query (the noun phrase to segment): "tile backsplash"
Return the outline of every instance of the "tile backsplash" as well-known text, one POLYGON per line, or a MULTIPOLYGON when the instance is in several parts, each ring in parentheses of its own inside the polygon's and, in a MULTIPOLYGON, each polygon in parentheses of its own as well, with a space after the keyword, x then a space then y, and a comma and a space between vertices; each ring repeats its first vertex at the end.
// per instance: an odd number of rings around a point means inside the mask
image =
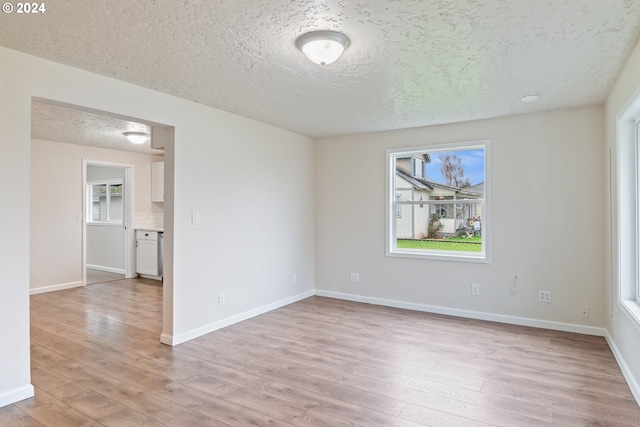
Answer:
POLYGON ((134 213, 134 228, 157 228, 162 229, 164 225, 164 217, 163 213, 154 213, 149 212, 145 213, 134 213))

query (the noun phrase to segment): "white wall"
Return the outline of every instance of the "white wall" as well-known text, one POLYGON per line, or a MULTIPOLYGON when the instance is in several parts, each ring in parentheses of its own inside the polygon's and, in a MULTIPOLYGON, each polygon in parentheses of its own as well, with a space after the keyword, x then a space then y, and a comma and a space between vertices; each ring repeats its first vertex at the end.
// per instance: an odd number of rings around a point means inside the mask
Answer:
POLYGON ((126 239, 124 226, 118 226, 87 224, 87 267, 122 274, 126 274, 126 267, 125 244, 126 239))
MULTIPOLYGON (((125 169, 122 167, 113 167, 94 165, 87 165, 87 181, 102 180, 110 179, 115 178, 125 178, 125 169)), ((145 175, 144 177, 140 177, 147 181, 150 179, 145 175)), ((151 155, 146 155, 142 155, 150 158, 151 155)), ((121 151, 123 154, 128 152, 121 151)))
POLYGON ((28 297, 29 283, 29 203, 30 105, 32 96, 77 105, 175 127, 175 144, 165 149, 165 226, 167 259, 173 264, 166 269, 164 285, 166 297, 163 318, 163 338, 165 342, 177 343, 225 324, 312 293, 314 276, 314 182, 313 141, 308 138, 208 107, 0 47, 0 96, 1 102, 0 137, 2 152, 0 158, 3 216, 0 244, 0 378, 0 398, 5 404, 30 392, 29 365, 28 297), (192 211, 200 212, 201 224, 191 225, 192 211), (217 306, 218 292, 226 292, 225 306, 217 306), (239 161, 244 165, 240 170, 236 166, 239 161), (293 284, 292 273, 298 278, 293 284))
POLYGON ((457 124, 324 139, 317 142, 316 153, 316 288, 320 294, 459 315, 592 333, 603 333, 605 310, 603 299, 604 264, 604 166, 603 162, 604 116, 602 106, 575 110, 516 116, 457 124), (385 149, 462 141, 486 140, 491 140, 491 159, 492 263, 485 264, 385 257, 385 149), (538 303, 538 290, 552 291, 552 304, 538 303), (579 315, 580 306, 590 306, 590 318, 582 319, 579 315), (480 283, 481 296, 471 296, 471 283, 480 283), (350 272, 360 273, 360 284, 350 284, 350 272), (517 296, 512 296, 510 288, 517 274, 517 296))
POLYGON ((29 328, 29 181, 30 97, 24 94, 24 88, 10 83, 19 73, 20 66, 13 61, 6 61, 5 51, 0 51, 0 98, 0 159, 0 203, 2 210, 0 225, 0 302, 0 406, 34 395, 30 381, 29 328))
POLYGON ((616 231, 619 225, 617 220, 618 214, 618 185, 616 177, 618 173, 616 161, 619 154, 616 139, 617 132, 616 125, 616 117, 623 112, 631 101, 640 95, 640 43, 635 48, 608 99, 606 105, 606 146, 603 154, 605 166, 609 169, 609 159, 611 155, 611 181, 607 180, 607 184, 611 183, 611 193, 607 189, 608 203, 604 206, 608 215, 610 209, 611 216, 607 215, 607 221, 605 229, 607 236, 607 249, 613 255, 605 257, 606 269, 606 302, 607 314, 606 319, 609 336, 609 342, 622 366, 625 375, 637 400, 640 402, 640 328, 620 302, 619 281, 620 277, 618 269, 621 255, 618 249, 619 239, 616 231))
MULTIPOLYGON (((82 182, 83 159, 132 164, 134 169, 134 213, 141 215, 148 213, 161 213, 163 209, 150 202, 150 164, 162 157, 154 155, 113 150, 81 145, 39 140, 32 140, 31 147, 30 189, 31 194, 30 288, 35 292, 82 285, 82 222, 77 215, 83 213, 82 200, 83 189, 82 182)), ((88 263, 97 262, 88 253, 88 263)))
POLYGON ((180 342, 226 324, 226 320, 242 315, 302 293, 312 294, 314 284, 314 184, 313 141, 307 138, 228 114, 211 114, 212 110, 208 109, 201 112, 195 111, 188 126, 176 127, 175 163, 175 226, 174 275, 184 293, 180 298, 174 297, 174 311, 191 315, 176 316, 174 340, 180 342), (226 293, 226 305, 217 307, 217 299, 220 292, 226 293), (199 212, 201 224, 191 225, 192 212, 199 212), (296 274, 296 284, 292 283, 292 274, 296 274))

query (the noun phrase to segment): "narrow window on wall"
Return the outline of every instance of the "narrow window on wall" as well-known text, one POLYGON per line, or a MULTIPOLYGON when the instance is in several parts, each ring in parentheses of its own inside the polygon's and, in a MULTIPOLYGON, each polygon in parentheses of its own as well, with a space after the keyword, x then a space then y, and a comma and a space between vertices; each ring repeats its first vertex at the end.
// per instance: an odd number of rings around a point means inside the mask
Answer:
POLYGON ((617 169, 617 179, 612 182, 612 191, 618 190, 615 195, 616 204, 614 212, 618 223, 617 242, 612 239, 612 244, 618 243, 619 250, 617 262, 613 264, 612 268, 618 268, 617 298, 611 302, 626 310, 629 315, 640 325, 640 181, 640 96, 628 105, 630 106, 617 118, 617 153, 613 153, 611 159, 612 172, 617 169))
POLYGON ((387 202, 386 251, 388 256, 394 256, 484 262, 489 262, 490 223, 488 198, 489 188, 488 174, 489 156, 489 141, 473 142, 387 150, 387 202))
POLYGON ((635 186, 636 218, 636 266, 635 266, 637 273, 636 272, 635 300, 636 305, 640 307, 640 262, 637 255, 640 254, 640 119, 636 119, 634 130, 635 149, 637 158, 635 164, 635 174, 637 182, 635 186))

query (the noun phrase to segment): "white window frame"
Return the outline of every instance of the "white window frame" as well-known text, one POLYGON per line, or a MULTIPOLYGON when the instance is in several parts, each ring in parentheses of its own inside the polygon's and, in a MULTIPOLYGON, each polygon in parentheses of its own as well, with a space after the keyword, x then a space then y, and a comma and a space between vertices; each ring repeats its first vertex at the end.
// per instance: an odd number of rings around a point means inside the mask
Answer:
MULTIPOLYGON (((491 233, 490 190, 491 179, 490 174, 490 140, 485 140, 428 145, 418 147, 386 149, 386 194, 385 199, 386 207, 385 236, 386 256, 395 257, 449 261, 491 263, 490 250, 491 233), (485 197, 483 201, 478 201, 483 203, 482 226, 482 252, 466 252, 406 249, 397 247, 396 231, 398 204, 395 197, 396 159, 409 156, 420 155, 426 152, 432 155, 439 152, 472 150, 474 149, 484 149, 484 185, 485 197)), ((415 205, 434 203, 440 204, 449 202, 440 200, 432 201, 403 201, 402 204, 415 205)), ((449 203, 461 203, 460 199, 449 203)))
POLYGON ((401 195, 398 194, 393 197, 395 197, 396 205, 395 214, 396 218, 402 218, 402 214, 401 205, 396 202, 402 201, 401 200, 401 195))
MULTIPOLYGON (((640 262, 638 259, 638 254, 640 254, 640 117, 637 117, 634 124, 634 146, 636 154, 634 157, 635 159, 635 203, 636 207, 635 211, 636 215, 636 231, 635 235, 636 239, 636 258, 635 290, 635 298, 634 298, 636 306, 640 307, 640 262)), ((638 321, 640 324, 640 312, 638 312, 638 321)))
POLYGON ((617 239, 618 268, 617 289, 617 302, 635 321, 636 325, 640 327, 640 261, 638 257, 640 252, 640 95, 640 93, 617 118, 616 154, 617 176, 617 227, 615 231, 617 239))
POLYGON ((87 223, 93 225, 116 225, 120 226, 124 225, 124 213, 125 193, 124 178, 114 178, 108 179, 88 181, 86 190, 87 194, 87 223), (93 213, 94 209, 93 204, 93 199, 92 188, 97 185, 106 185, 107 189, 106 194, 106 205, 107 219, 102 221, 97 221, 93 220, 93 213), (114 185, 121 185, 123 190, 122 199, 121 215, 120 219, 110 219, 111 209, 111 195, 108 189, 114 185))

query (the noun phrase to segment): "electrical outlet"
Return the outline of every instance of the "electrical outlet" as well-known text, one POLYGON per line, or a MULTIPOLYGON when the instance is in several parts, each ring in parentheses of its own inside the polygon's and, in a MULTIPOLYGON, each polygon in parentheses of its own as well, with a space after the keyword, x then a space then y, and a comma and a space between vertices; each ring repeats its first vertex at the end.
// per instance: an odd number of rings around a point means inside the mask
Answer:
POLYGON ((359 283, 360 281, 359 274, 357 273, 351 273, 350 276, 350 282, 353 283, 359 283))
POLYGON ((481 295, 480 294, 480 285, 476 283, 472 283, 471 288, 471 294, 475 296, 481 295))
POLYGON ((221 306, 225 304, 226 300, 226 298, 225 293, 219 293, 218 296, 218 305, 221 306))
POLYGON ((590 311, 588 306, 584 306, 580 307, 580 317, 585 319, 589 318, 589 311, 590 311))
POLYGON ((291 279, 291 283, 294 284, 298 283, 297 282, 297 277, 296 273, 292 273, 291 279))
POLYGON ((539 293, 539 301, 542 302, 547 303, 551 303, 551 291, 544 291, 540 290, 539 293))

